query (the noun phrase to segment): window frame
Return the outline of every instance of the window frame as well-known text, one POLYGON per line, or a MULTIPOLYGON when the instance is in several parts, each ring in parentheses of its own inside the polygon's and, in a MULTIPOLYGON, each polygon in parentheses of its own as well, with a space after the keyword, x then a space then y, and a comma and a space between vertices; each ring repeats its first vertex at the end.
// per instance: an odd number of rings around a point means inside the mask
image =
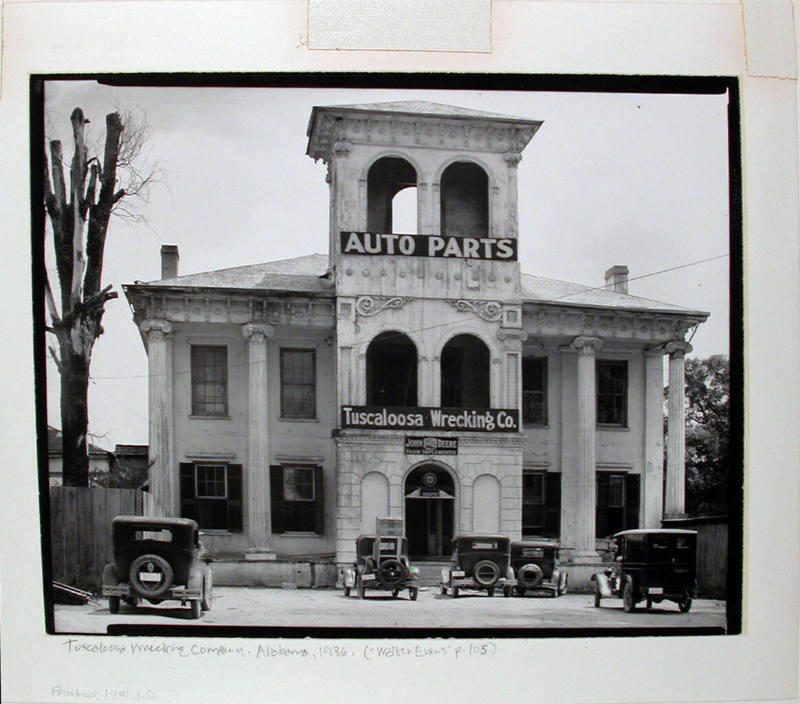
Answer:
POLYGON ((292 347, 279 347, 279 375, 280 397, 280 419, 290 421, 309 421, 318 419, 317 402, 317 350, 314 346, 310 348, 292 347), (284 361, 286 353, 302 353, 311 355, 311 383, 299 383, 286 381, 284 375, 284 361), (291 415, 288 411, 287 406, 290 402, 285 396, 284 390, 287 386, 294 387, 310 387, 311 411, 308 415, 296 413, 291 415))
POLYGON ((522 360, 522 413, 523 417, 522 421, 524 426, 547 426, 549 422, 548 403, 548 372, 549 366, 547 357, 533 356, 525 356, 522 360), (526 390, 525 379, 525 367, 526 363, 538 363, 542 365, 541 375, 542 381, 542 387, 540 390, 534 389, 526 390), (527 406, 525 400, 527 394, 541 394, 542 420, 531 420, 525 416, 527 406))
POLYGON ((225 419, 230 417, 229 392, 229 358, 227 345, 201 344, 190 344, 190 417, 207 419, 221 418, 225 419), (223 409, 219 412, 209 412, 201 407, 201 404, 209 404, 209 402, 198 397, 198 384, 220 383, 198 378, 195 353, 214 351, 222 353, 224 357, 224 365, 220 365, 224 370, 222 401, 223 409))
POLYGON ((595 375, 596 405, 596 426, 603 428, 628 428, 629 402, 628 398, 630 386, 629 360, 617 359, 603 359, 596 361, 595 375), (604 366, 609 367, 616 367, 624 370, 624 388, 623 392, 607 391, 601 392, 600 384, 601 380, 600 368, 604 366), (621 418, 618 422, 601 419, 601 402, 603 398, 621 399, 621 418))
MULTIPOLYGON (((228 467, 226 464, 214 463, 195 463, 194 467, 195 491, 195 500, 228 500, 228 467), (201 495, 199 489, 200 484, 199 473, 200 468, 205 469, 215 468, 214 469, 223 469, 223 483, 224 495, 201 495)), ((213 483, 216 483, 216 478, 213 483)))
POLYGON ((283 494, 282 501, 288 503, 300 503, 315 502, 316 498, 314 474, 315 465, 287 464, 282 465, 283 477, 283 494), (290 499, 287 495, 287 489, 289 486, 287 479, 290 472, 297 472, 299 471, 306 472, 310 477, 310 481, 305 483, 305 486, 310 486, 311 492, 311 496, 306 498, 300 498, 294 497, 290 499))

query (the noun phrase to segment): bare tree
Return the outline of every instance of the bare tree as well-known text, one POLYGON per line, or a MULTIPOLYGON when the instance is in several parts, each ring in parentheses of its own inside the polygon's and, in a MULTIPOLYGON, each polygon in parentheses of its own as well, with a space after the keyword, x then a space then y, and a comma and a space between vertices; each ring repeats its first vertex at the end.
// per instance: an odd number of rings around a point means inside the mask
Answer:
POLYGON ((50 345, 49 349, 59 371, 61 383, 60 405, 63 442, 63 481, 66 486, 88 486, 88 455, 87 451, 89 370, 93 346, 103 331, 101 323, 107 301, 117 297, 110 284, 101 289, 104 253, 110 218, 115 211, 131 217, 135 212, 123 205, 131 196, 145 194, 153 175, 142 176, 136 169, 136 162, 147 136, 147 128, 140 125, 127 129, 119 112, 107 114, 103 157, 89 157, 84 126, 89 122, 80 108, 75 108, 71 116, 74 149, 69 169, 69 187, 67 187, 61 141, 50 141, 50 165, 44 159, 45 205, 52 228, 60 298, 59 309, 45 271, 45 294, 49 320, 47 330, 55 336, 57 345, 50 345), (120 173, 126 177, 124 186, 120 185, 120 173))

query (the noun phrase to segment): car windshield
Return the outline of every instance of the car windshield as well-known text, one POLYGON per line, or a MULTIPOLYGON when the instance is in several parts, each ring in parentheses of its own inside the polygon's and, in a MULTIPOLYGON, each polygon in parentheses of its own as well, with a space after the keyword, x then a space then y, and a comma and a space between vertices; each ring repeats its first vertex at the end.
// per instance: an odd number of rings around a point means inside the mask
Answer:
POLYGON ((163 542, 172 542, 172 532, 167 529, 158 529, 154 530, 134 530, 133 540, 138 541, 149 540, 163 542))
POLYGON ((379 549, 381 553, 394 553, 396 550, 397 542, 393 539, 380 539, 379 549))

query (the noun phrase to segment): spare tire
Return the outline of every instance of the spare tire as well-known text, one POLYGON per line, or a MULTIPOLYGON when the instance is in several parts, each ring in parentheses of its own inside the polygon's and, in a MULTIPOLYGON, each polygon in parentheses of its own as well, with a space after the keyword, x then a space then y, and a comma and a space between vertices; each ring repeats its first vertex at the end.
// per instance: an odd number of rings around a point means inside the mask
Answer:
POLYGON ((534 563, 528 563, 521 567, 517 573, 517 579, 522 586, 527 589, 532 589, 538 586, 541 582, 543 578, 543 572, 540 566, 534 563))
POLYGON ((500 579, 500 568, 496 563, 490 560, 481 560, 475 564, 473 571, 473 575, 476 582, 483 587, 491 587, 500 579))
POLYGON ((167 560, 159 555, 151 554, 143 554, 133 560, 129 570, 129 579, 134 588, 138 593, 147 598, 159 597, 166 593, 172 585, 174 576, 172 568, 167 560))
POLYGON ((405 582, 408 577, 406 569, 402 562, 396 559, 387 559, 382 562, 376 573, 377 579, 384 587, 392 589, 405 582))

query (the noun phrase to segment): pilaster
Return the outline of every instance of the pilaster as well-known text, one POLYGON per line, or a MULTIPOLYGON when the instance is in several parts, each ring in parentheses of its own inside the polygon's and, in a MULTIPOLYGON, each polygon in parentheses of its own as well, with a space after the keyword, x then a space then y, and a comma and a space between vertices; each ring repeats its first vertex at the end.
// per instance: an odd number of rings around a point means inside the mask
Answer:
POLYGON ((148 389, 149 419, 148 438, 150 475, 150 488, 153 500, 152 509, 157 516, 180 516, 177 466, 175 465, 174 442, 174 412, 172 340, 170 336, 173 331, 173 324, 163 319, 146 319, 139 325, 146 338, 148 358, 148 389))
POLYGON ((670 518, 682 517, 685 512, 685 409, 684 405, 685 393, 685 355, 692 351, 692 346, 686 341, 675 341, 666 344, 665 349, 669 356, 668 402, 667 453, 667 467, 665 509, 665 517, 670 518))
POLYGON ((245 324, 241 330, 248 343, 248 461, 246 476, 247 486, 247 529, 249 546, 246 551, 246 558, 256 560, 276 559, 271 547, 271 504, 269 474, 269 407, 267 341, 273 332, 273 326, 265 324, 245 324))
POLYGON ((661 526, 663 499, 663 454, 664 450, 663 429, 663 348, 644 352, 644 442, 643 475, 641 483, 641 528, 656 528, 661 526))

